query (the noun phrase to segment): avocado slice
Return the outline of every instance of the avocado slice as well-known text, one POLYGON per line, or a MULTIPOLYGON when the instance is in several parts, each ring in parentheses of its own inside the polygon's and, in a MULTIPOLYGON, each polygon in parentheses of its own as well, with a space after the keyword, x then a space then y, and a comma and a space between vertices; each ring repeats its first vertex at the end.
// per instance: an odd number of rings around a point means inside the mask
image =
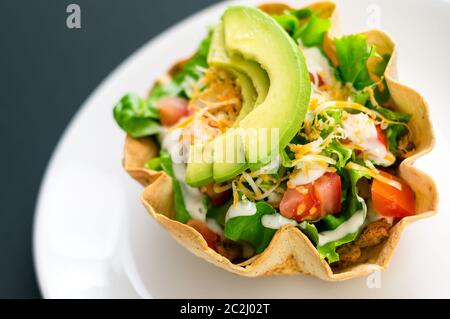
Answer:
MULTIPOLYGON (((232 73, 241 90, 242 100, 242 107, 235 121, 233 126, 237 126, 240 121, 254 108, 257 97, 262 101, 267 93, 269 85, 268 77, 265 71, 260 68, 255 62, 246 61, 241 57, 237 57, 229 58, 224 47, 224 42, 223 27, 221 23, 215 27, 208 57, 208 64, 214 66, 221 67, 232 73), (260 92, 257 96, 253 82, 247 74, 257 78, 256 83, 260 92)), ((187 184, 196 187, 206 184, 213 181, 213 166, 212 161, 204 160, 213 156, 214 145, 203 150, 201 145, 191 146, 190 153, 190 160, 187 166, 186 176, 185 180, 187 184), (198 156, 203 154, 204 157, 198 156)), ((233 163, 226 163, 225 170, 241 170, 240 166, 233 168, 233 163)), ((218 152, 217 159, 222 153, 221 147, 224 140, 220 139, 217 143, 218 152)))
POLYGON ((185 178, 185 182, 189 185, 193 187, 198 187, 209 183, 213 181, 213 166, 212 162, 213 158, 213 146, 210 142, 206 147, 202 144, 197 144, 191 145, 189 152, 189 161, 187 165, 185 178))
POLYGON ((271 155, 278 153, 280 148, 284 148, 300 129, 306 113, 310 97, 310 84, 309 75, 303 54, 295 43, 276 21, 264 12, 253 7, 235 6, 227 9, 223 16, 224 33, 226 46, 228 54, 241 54, 245 59, 257 61, 268 73, 270 81, 270 86, 266 98, 258 107, 253 109, 245 118, 240 121, 239 126, 245 132, 243 140, 247 161, 252 162, 267 162, 271 155), (279 143, 273 143, 273 136, 265 130, 271 131, 273 129, 278 130, 278 137, 279 143), (256 154, 251 153, 258 148, 256 154), (265 150, 260 146, 265 146, 265 150))
POLYGON ((300 129, 306 113, 310 97, 310 84, 309 75, 304 58, 298 47, 282 28, 268 15, 254 7, 235 6, 226 10, 223 16, 223 21, 225 45, 229 56, 241 55, 244 59, 256 61, 266 70, 269 77, 270 85, 267 95, 262 103, 243 118, 238 125, 241 131, 233 134, 242 139, 236 144, 235 153, 240 154, 243 150, 248 164, 237 163, 233 164, 217 162, 218 156, 214 155, 213 174, 215 180, 227 180, 233 178, 250 166, 261 166, 258 164, 267 162, 278 153, 280 149, 284 148, 300 129), (278 133, 272 136, 272 132, 278 133))
MULTIPOLYGON (((208 63, 211 65, 224 68, 230 70, 236 70, 248 76, 252 82, 257 94, 257 98, 254 104, 254 106, 261 104, 264 100, 268 91, 270 82, 266 71, 262 69, 260 65, 254 61, 246 60, 239 54, 235 54, 229 55, 225 46, 225 39, 223 23, 219 23, 215 28, 213 33, 212 40, 208 57, 208 63)), ((246 114, 241 111, 238 118, 242 119, 246 114)), ((242 90, 247 90, 247 87, 241 85, 242 90)))
MULTIPOLYGON (((238 122, 235 129, 230 130, 212 142, 213 148, 212 154, 213 158, 212 171, 213 179, 219 182, 231 179, 249 167, 267 162, 283 149, 300 129, 306 113, 310 97, 310 84, 309 75, 303 55, 296 44, 274 19, 265 13, 253 7, 235 6, 227 9, 223 16, 223 39, 225 43, 226 55, 223 51, 217 51, 210 54, 220 58, 241 59, 246 62, 253 61, 267 71, 270 86, 264 99, 238 122), (273 136, 272 132, 278 133, 273 136)), ((203 169, 208 174, 198 174, 202 176, 209 176, 207 180, 211 180, 211 165, 202 165, 203 169)), ((258 93, 255 77, 250 76, 258 93)), ((251 72, 241 69, 247 76, 251 72)))
MULTIPOLYGON (((213 181, 213 157, 214 151, 217 147, 217 153, 215 162, 220 162, 220 157, 226 150, 222 151, 221 146, 225 147, 221 138, 216 142, 215 140, 205 147, 200 144, 192 145, 190 149, 190 160, 187 165, 185 181, 189 186, 197 187, 209 183, 213 181)), ((237 126, 241 119, 245 117, 254 107, 256 98, 256 92, 250 79, 244 74, 244 73, 231 69, 231 73, 235 76, 237 84, 241 87, 242 101, 242 107, 237 118, 236 119, 233 127, 237 126)), ((241 165, 237 165, 230 161, 231 162, 223 163, 227 167, 220 168, 222 163, 217 166, 216 169, 230 171, 238 170, 242 171, 241 165)), ((239 151, 244 152, 243 147, 239 151)), ((223 180, 215 180, 219 182, 223 180)))
POLYGON ((245 151, 242 138, 240 135, 238 130, 231 128, 233 129, 228 130, 226 134, 222 134, 213 141, 213 177, 216 182, 224 182, 236 176, 243 171, 245 171, 248 166, 246 162, 245 151))

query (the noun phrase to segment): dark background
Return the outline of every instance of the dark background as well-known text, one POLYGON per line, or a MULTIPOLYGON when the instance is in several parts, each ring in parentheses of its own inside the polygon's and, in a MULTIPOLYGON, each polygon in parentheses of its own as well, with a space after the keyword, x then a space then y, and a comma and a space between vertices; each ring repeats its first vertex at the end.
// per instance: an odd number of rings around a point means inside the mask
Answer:
POLYGON ((147 41, 183 18, 217 1, 213 0, 166 0, 162 1, 138 0, 0 0, 0 135, 2 144, 0 154, 1 185, 0 194, 0 298, 36 298, 40 297, 33 266, 32 253, 32 226, 36 197, 45 168, 55 146, 64 129, 78 108, 99 83, 125 58, 147 41), (81 8, 81 29, 67 29, 66 24, 66 6, 76 2, 81 8))

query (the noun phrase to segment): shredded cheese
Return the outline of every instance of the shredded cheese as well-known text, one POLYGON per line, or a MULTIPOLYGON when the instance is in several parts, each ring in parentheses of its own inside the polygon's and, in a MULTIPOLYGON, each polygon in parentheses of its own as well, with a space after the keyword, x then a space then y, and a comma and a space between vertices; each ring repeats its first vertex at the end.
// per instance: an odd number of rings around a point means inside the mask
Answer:
POLYGON ((381 182, 389 185, 399 190, 402 190, 402 185, 398 182, 394 180, 388 178, 380 174, 379 170, 374 170, 360 165, 353 162, 349 162, 346 166, 346 168, 360 171, 381 182))

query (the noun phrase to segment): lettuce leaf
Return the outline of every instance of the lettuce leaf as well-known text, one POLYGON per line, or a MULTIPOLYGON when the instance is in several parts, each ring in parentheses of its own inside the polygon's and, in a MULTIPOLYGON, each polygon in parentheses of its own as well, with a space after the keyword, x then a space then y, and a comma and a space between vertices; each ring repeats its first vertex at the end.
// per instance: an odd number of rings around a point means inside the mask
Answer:
POLYGON ((232 201, 231 200, 226 203, 222 205, 218 206, 210 205, 207 212, 207 216, 208 218, 212 218, 217 221, 217 223, 223 227, 225 226, 225 217, 228 210, 232 203, 232 201))
MULTIPOLYGON (((342 206, 344 212, 337 216, 329 214, 313 225, 318 232, 317 237, 318 238, 320 233, 326 231, 333 231, 346 222, 358 211, 362 208, 362 204, 358 199, 357 194, 358 196, 357 182, 362 178, 368 178, 370 177, 359 171, 350 169, 343 169, 341 177, 342 177, 343 191, 342 197, 343 201, 342 206)), ((318 239, 315 242, 321 258, 326 258, 330 264, 331 263, 339 260, 339 256, 335 251, 338 246, 355 240, 359 234, 360 230, 359 228, 358 231, 348 234, 341 238, 335 241, 333 241, 321 246, 318 245, 318 239)), ((312 230, 311 226, 309 229, 312 230)))
POLYGON ((176 214, 176 220, 182 223, 186 223, 192 218, 186 208, 181 186, 179 181, 176 179, 173 171, 172 160, 169 154, 165 151, 161 149, 160 156, 160 164, 164 172, 171 177, 174 193, 174 202, 176 214))
POLYGON ((267 228, 262 225, 261 220, 262 216, 268 214, 275 214, 276 212, 272 206, 264 202, 258 202, 256 205, 256 214, 249 216, 242 216, 231 218, 225 223, 224 236, 234 241, 241 240, 247 242, 253 246, 258 254, 262 252, 269 244, 276 230, 267 228))
POLYGON ((386 130, 386 135, 388 142, 390 152, 392 152, 396 157, 398 154, 398 142, 401 137, 406 133, 406 129, 405 126, 396 124, 390 124, 386 130))
POLYGON ((127 94, 121 98, 121 99, 115 106, 113 110, 113 116, 119 126, 132 137, 137 138, 152 135, 158 133, 160 126, 158 120, 158 113, 157 109, 149 105, 141 98, 135 94, 127 94))
POLYGON ((328 263, 331 263, 339 261, 339 254, 336 252, 336 248, 339 246, 353 241, 358 237, 360 230, 357 231, 352 233, 350 233, 339 239, 335 241, 330 242, 322 246, 318 246, 317 249, 321 258, 326 258, 328 261, 328 263))
POLYGON ((301 40, 303 45, 307 47, 311 47, 315 46, 322 47, 323 38, 326 32, 330 29, 331 25, 331 21, 328 19, 323 19, 313 14, 307 23, 302 26, 293 37, 301 40))
POLYGON ((180 71, 175 74, 169 82, 163 84, 159 83, 154 85, 146 101, 135 94, 127 94, 114 106, 113 113, 114 118, 120 128, 132 137, 136 138, 153 135, 158 133, 160 128, 159 119, 159 114, 157 106, 157 102, 164 97, 172 97, 177 96, 186 98, 190 96, 187 83, 191 80, 197 81, 201 75, 200 68, 204 68, 208 67, 207 58, 211 40, 211 32, 201 43, 196 53, 183 66, 180 71))
POLYGON ((306 8, 308 9, 292 10, 287 10, 284 14, 272 16, 289 34, 297 43, 300 39, 304 46, 308 47, 317 46, 321 48, 324 34, 328 31, 331 26, 331 20, 320 18, 316 11, 306 8))
POLYGON ((351 159, 353 154, 353 150, 349 148, 344 147, 337 143, 334 139, 330 144, 326 146, 323 152, 326 156, 330 157, 336 160, 336 165, 335 165, 338 171, 341 171, 346 166, 347 162, 351 159))
POLYGON ((162 170, 161 162, 161 158, 160 157, 156 157, 147 161, 144 165, 144 167, 151 170, 160 171, 162 170))
POLYGON ((339 64, 337 67, 337 76, 344 84, 351 83, 355 89, 360 90, 372 84, 373 82, 370 77, 367 65, 367 59, 376 53, 373 47, 369 46, 366 36, 358 34, 348 35, 336 39, 334 41, 339 64))

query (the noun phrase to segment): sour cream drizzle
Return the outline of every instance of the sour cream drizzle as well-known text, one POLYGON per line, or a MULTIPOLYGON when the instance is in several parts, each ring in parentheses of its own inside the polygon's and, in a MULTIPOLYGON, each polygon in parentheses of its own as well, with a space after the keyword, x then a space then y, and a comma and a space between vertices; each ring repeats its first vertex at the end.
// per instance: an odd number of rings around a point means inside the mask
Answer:
POLYGON ((207 212, 202 200, 202 194, 198 188, 193 188, 185 183, 186 169, 186 165, 185 163, 187 151, 183 149, 184 145, 179 141, 183 129, 178 129, 171 132, 165 133, 162 137, 162 148, 166 150, 170 154, 172 161, 172 166, 175 178, 179 181, 184 200, 185 206, 190 215, 194 219, 199 220, 204 222, 206 218, 206 212, 207 212))
POLYGON ((237 202, 236 207, 235 205, 231 205, 226 214, 225 219, 226 223, 229 219, 242 216, 251 216, 255 214, 256 214, 257 210, 256 208, 256 204, 250 201, 246 200, 241 200, 237 202))
POLYGON ((362 148, 367 155, 369 160, 375 161, 374 162, 379 165, 386 166, 392 165, 396 158, 389 152, 384 144, 379 140, 377 130, 374 122, 366 113, 359 113, 357 114, 346 114, 346 118, 342 121, 342 126, 346 136, 350 140, 356 145, 362 148))
POLYGON ((327 171, 326 167, 317 163, 311 162, 302 163, 302 167, 299 169, 290 177, 289 184, 296 186, 308 184, 316 180, 326 173, 327 171))
POLYGON ((330 242, 338 240, 344 237, 349 234, 353 233, 359 230, 360 227, 363 226, 367 213, 367 206, 364 200, 360 197, 358 197, 358 201, 362 204, 362 209, 354 213, 350 218, 335 229, 334 230, 326 231, 319 233, 319 240, 318 245, 322 246, 330 242))
POLYGON ((277 214, 265 215, 263 216, 261 220, 262 225, 267 228, 274 229, 278 229, 285 225, 289 224, 295 226, 297 225, 297 222, 294 220, 286 218, 280 214, 276 213, 277 214))
POLYGON ((308 48, 300 46, 305 57, 306 62, 307 66, 309 72, 313 74, 318 74, 321 76, 325 83, 330 83, 334 82, 333 70, 328 61, 317 47, 312 47, 308 48))

